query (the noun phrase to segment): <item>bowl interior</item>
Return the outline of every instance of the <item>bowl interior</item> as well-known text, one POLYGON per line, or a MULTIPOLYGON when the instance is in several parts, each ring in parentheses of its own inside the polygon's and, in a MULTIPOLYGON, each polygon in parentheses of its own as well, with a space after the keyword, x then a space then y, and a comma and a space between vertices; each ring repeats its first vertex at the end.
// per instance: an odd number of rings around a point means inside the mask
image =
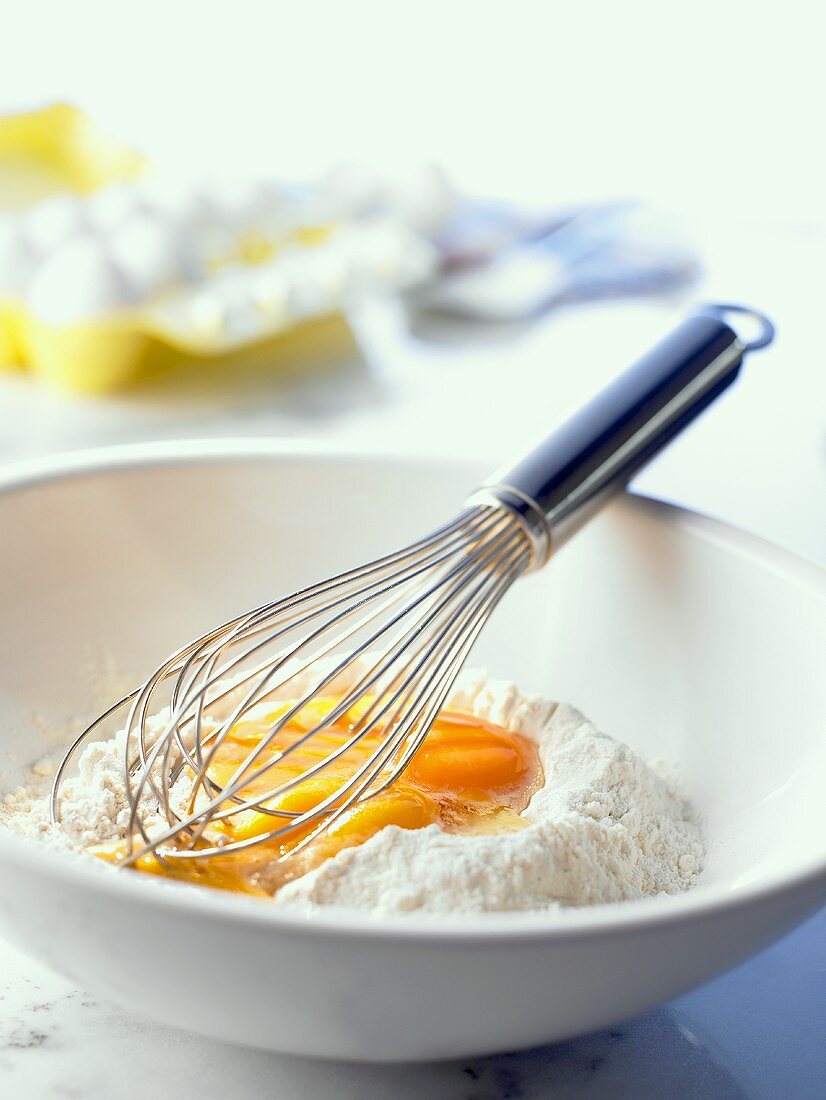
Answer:
MULTIPOLYGON (((783 876, 826 856, 821 807, 826 771, 826 739, 822 735, 826 680, 818 666, 826 649, 823 602, 794 563, 742 535, 661 505, 625 498, 610 507, 542 572, 518 582, 489 624, 470 661, 531 690, 578 705, 600 726, 648 756, 672 761, 706 823, 710 851, 699 888, 731 889, 783 876)), ((112 465, 0 494, 0 603, 7 656, 0 666, 0 790, 17 783, 32 762, 60 745, 120 691, 140 680, 163 655, 213 624, 286 591, 397 546, 452 515, 480 473, 470 467, 352 457, 274 453, 112 465)))

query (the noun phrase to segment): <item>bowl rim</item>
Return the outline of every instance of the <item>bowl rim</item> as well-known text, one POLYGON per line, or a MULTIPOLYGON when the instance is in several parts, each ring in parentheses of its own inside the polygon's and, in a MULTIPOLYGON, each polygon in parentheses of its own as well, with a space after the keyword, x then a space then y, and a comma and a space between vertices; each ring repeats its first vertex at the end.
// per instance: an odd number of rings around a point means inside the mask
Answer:
MULTIPOLYGON (((734 891, 724 886, 700 886, 683 894, 576 909, 526 912, 376 915, 342 909, 285 910, 274 907, 266 900, 138 876, 127 876, 82 856, 50 850, 0 829, 0 856, 23 870, 37 868, 69 885, 83 885, 94 894, 142 907, 165 906, 181 914, 230 924, 271 927, 273 931, 311 936, 335 933, 352 939, 377 938, 394 941, 478 945, 510 939, 526 942, 591 938, 610 933, 632 935, 649 928, 671 928, 697 919, 735 913, 753 904, 782 898, 821 883, 826 901, 826 852, 757 883, 745 884, 734 891)), ((393 463, 410 468, 464 468, 471 478, 485 472, 482 461, 418 455, 304 437, 284 439, 232 437, 121 444, 61 453, 4 464, 0 470, 0 496, 85 475, 133 469, 273 458, 290 460, 342 458, 364 464, 393 463)), ((653 497, 629 492, 620 495, 620 506, 671 526, 688 536, 749 561, 826 605, 826 569, 756 536, 712 517, 653 497)))

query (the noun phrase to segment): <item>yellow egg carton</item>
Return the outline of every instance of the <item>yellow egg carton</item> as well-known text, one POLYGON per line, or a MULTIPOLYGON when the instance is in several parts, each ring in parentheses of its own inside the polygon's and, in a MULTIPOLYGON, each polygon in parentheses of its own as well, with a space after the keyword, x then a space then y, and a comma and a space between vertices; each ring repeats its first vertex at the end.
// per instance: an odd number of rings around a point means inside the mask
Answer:
POLYGON ((110 182, 133 178, 147 169, 147 161, 135 151, 108 133, 71 105, 57 104, 39 110, 0 117, 0 210, 25 208, 55 192, 73 191, 83 194, 92 192, 110 182))
POLYGON ((155 329, 141 318, 127 316, 68 326, 52 326, 40 324, 25 316, 18 319, 19 343, 24 364, 35 375, 55 387, 88 394, 107 393, 149 380, 172 370, 195 369, 204 377, 215 372, 234 371, 238 374, 291 362, 327 361, 355 351, 356 345, 350 327, 340 314, 292 325, 285 330, 262 339, 240 343, 237 347, 222 349, 211 343, 176 338, 176 334, 155 329))
MULTIPOLYGON (((27 208, 37 201, 57 192, 72 191, 85 194, 116 180, 132 179, 146 169, 146 162, 138 153, 103 130, 72 105, 55 104, 42 109, 0 117, 0 212, 27 208)), ((25 350, 20 329, 22 311, 14 301, 0 299, 0 366, 21 366, 25 361, 25 350)))
POLYGON ((353 353, 355 343, 344 313, 351 300, 366 292, 396 291, 428 277, 436 261, 432 246, 398 220, 381 216, 349 223, 316 196, 295 197, 268 181, 219 181, 201 185, 167 180, 147 172, 145 162, 70 107, 60 106, 0 120, 0 179, 10 164, 16 179, 38 180, 32 191, 36 201, 0 215, 0 364, 26 369, 56 386, 89 393, 112 391, 180 366, 243 370, 249 365, 297 363, 353 353))

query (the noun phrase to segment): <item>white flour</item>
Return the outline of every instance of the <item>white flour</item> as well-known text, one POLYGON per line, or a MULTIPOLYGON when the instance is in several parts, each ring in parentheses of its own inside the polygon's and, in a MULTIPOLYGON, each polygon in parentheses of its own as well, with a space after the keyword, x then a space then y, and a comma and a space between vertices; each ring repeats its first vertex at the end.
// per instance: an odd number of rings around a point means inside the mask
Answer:
MULTIPOLYGON (((51 824, 48 793, 55 766, 50 760, 42 760, 34 768, 31 782, 8 793, 0 803, 0 825, 28 837, 44 841, 52 847, 80 851, 94 845, 124 837, 128 828, 129 810, 123 775, 125 733, 121 731, 111 739, 92 743, 80 753, 77 774, 68 776, 62 788, 60 825, 51 824)), ((155 812, 158 803, 146 793, 140 803, 150 811, 145 820, 149 834, 166 829, 166 819, 155 812)), ((166 726, 167 712, 162 712, 147 720, 147 744, 151 742, 166 726)), ((183 778, 172 789, 174 806, 183 809, 191 789, 191 781, 183 778)), ((210 719, 204 718, 204 729, 210 729, 210 719)))
MULTIPOLYGON (((435 825, 417 831, 388 826, 362 845, 345 850, 281 889, 272 904, 288 908, 338 905, 377 913, 415 910, 433 912, 536 910, 556 905, 579 906, 682 892, 694 884, 702 861, 703 845, 699 826, 674 787, 623 744, 603 734, 572 707, 520 694, 512 684, 488 680, 482 672, 466 671, 460 678, 447 705, 538 740, 546 780, 524 813, 531 826, 515 833, 496 835, 447 834, 435 825)), ((79 774, 67 787, 61 826, 50 826, 42 786, 15 791, 0 808, 0 823, 24 834, 43 837, 51 844, 78 849, 123 835, 128 821, 121 769, 122 737, 88 747, 82 755, 79 774)))

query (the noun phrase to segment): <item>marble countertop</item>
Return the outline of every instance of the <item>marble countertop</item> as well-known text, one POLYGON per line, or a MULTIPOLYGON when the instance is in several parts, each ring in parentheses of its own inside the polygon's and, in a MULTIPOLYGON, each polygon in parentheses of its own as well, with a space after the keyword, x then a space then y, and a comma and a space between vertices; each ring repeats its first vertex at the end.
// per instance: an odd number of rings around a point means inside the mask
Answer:
MULTIPOLYGON (((86 995, 0 939, 0 1096, 15 1100, 68 1097, 76 1100, 268 1097, 302 1100, 391 1098, 395 1100, 528 1100, 533 1097, 736 1098, 811 1098, 826 1095, 826 910, 750 963, 666 1007, 603 1033, 531 1052, 431 1066, 361 1067, 286 1058, 227 1046, 157 1026, 86 995)), ((362 353, 325 375, 218 379, 196 388, 171 378, 128 396, 86 401, 49 393, 18 374, 0 375, 0 462, 120 441, 226 435, 314 435, 383 449, 485 457, 495 462, 546 431, 670 323, 662 308, 629 303, 569 310, 523 332, 496 330, 454 331, 448 326, 405 325, 390 307, 373 310, 359 318, 362 353)), ((822 366, 819 289, 826 264, 826 237, 706 224, 695 228, 704 256, 713 256, 701 296, 744 299, 769 311, 779 327, 777 350, 750 363, 737 387, 638 480, 637 487, 726 519, 826 565, 826 373, 822 366)))
POLYGON ((826 1080, 826 915, 826 910, 756 959, 662 1009, 603 1032, 565 1043, 509 1055, 428 1065, 370 1066, 318 1062, 243 1049, 159 1026, 89 996, 0 940, 0 1094, 12 1100, 111 1100, 189 1100, 245 1100, 256 1096, 301 1100, 528 1100, 558 1098, 658 1100, 667 1095, 676 1100, 811 1100, 824 1095, 826 1080))

